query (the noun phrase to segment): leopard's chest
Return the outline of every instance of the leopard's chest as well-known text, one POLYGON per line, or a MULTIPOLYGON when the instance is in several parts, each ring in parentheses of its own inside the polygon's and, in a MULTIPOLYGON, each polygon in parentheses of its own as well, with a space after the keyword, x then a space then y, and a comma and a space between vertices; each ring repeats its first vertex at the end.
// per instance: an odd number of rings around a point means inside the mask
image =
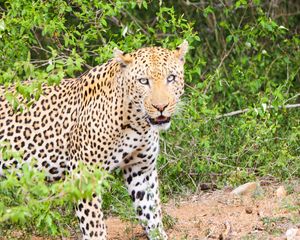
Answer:
MULTIPOLYGON (((159 143, 158 135, 150 129, 143 131, 137 129, 130 126, 123 131, 119 138, 115 139, 115 141, 111 144, 105 146, 104 148, 102 143, 99 151, 103 150, 102 151, 99 157, 98 161, 102 162, 104 168, 109 171, 119 167, 124 167, 130 164, 134 164, 142 160, 136 157, 140 153, 145 153, 154 158, 158 155, 159 143)), ((149 159, 149 161, 153 159, 149 159)))

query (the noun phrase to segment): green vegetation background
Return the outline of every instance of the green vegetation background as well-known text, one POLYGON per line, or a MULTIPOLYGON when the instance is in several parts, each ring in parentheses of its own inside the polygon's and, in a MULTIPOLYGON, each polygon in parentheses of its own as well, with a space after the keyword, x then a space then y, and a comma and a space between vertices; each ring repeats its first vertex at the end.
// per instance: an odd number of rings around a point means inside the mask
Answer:
MULTIPOLYGON (((11 0, 0 2, 0 84, 7 85, 15 81, 19 93, 28 98, 32 95, 39 96, 41 83, 56 84, 63 78, 79 76, 83 72, 110 59, 115 46, 127 52, 144 46, 157 45, 172 49, 186 38, 190 44, 190 50, 186 59, 186 92, 178 113, 173 120, 171 130, 162 134, 161 153, 159 160, 159 169, 162 197, 165 202, 175 194, 192 193, 199 190, 201 183, 208 183, 219 187, 238 184, 265 176, 286 180, 299 177, 300 171, 300 73, 300 2, 296 0, 280 0, 272 1, 254 0, 166 1, 119 1, 60 0, 48 1, 11 0), (24 86, 21 81, 30 79, 33 83, 29 86, 24 86)), ((43 176, 29 172, 27 178, 18 183, 15 176, 8 177, 0 186, 0 236, 9 234, 10 229, 16 228, 39 233, 56 235, 72 233, 72 223, 77 221, 72 217, 72 209, 69 196, 56 194, 63 188, 68 192, 73 186, 51 187, 42 181, 43 176)), ((109 193, 104 196, 106 210, 130 219, 134 216, 128 214, 130 201, 118 176, 109 182, 113 187, 107 187, 109 193)), ((15 106, 19 105, 15 95, 8 95, 8 99, 15 106)), ((73 195, 79 195, 71 191, 73 195)))

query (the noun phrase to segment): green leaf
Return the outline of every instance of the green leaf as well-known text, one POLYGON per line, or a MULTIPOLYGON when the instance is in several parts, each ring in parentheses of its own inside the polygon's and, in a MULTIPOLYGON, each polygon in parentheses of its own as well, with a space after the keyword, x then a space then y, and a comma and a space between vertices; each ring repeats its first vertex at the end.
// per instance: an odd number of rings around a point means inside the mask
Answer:
POLYGON ((50 63, 47 67, 46 70, 47 72, 51 72, 54 68, 54 64, 50 63))
POLYGON ((206 7, 203 11, 204 18, 205 16, 207 18, 209 14, 215 13, 214 12, 214 10, 212 6, 210 6, 206 7))

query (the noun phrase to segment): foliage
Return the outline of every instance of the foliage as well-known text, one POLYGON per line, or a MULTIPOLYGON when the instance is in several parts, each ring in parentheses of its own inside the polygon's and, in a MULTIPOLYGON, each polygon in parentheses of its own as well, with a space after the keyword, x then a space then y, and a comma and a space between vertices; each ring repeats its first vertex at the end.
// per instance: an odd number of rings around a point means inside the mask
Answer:
MULTIPOLYGON (((0 22, 0 84, 8 85, 14 81, 18 86, 17 91, 28 99, 39 98, 41 83, 56 84, 64 77, 76 77, 86 70, 111 58, 113 48, 117 47, 128 52, 141 46, 156 45, 173 48, 186 38, 190 44, 190 50, 186 60, 186 92, 183 103, 174 119, 170 130, 162 134, 161 155, 159 160, 162 196, 165 201, 171 194, 197 191, 201 182, 211 182, 220 186, 230 184, 234 185, 261 176, 269 175, 283 180, 299 176, 300 136, 300 108, 289 108, 289 105, 299 103, 300 77, 299 78, 300 62, 299 16, 300 4, 296 1, 280 0, 275 2, 259 0, 247 1, 243 0, 227 1, 212 0, 208 1, 119 1, 56 0, 52 1, 10 0, 0 4, 1 15, 0 22), (223 115, 229 112, 246 109, 245 113, 229 116, 223 115), (26 87, 21 82, 26 79, 31 80, 32 84, 26 87)), ((104 196, 106 210, 112 205, 118 208, 111 210, 131 219, 128 196, 118 177, 114 181, 109 194, 104 196)), ((15 190, 14 195, 5 197, 7 203, 22 207, 22 202, 29 203, 15 190)), ((61 221, 57 217, 54 206, 62 205, 62 201, 49 203, 32 212, 38 213, 51 208, 56 223, 61 221)), ((7 98, 18 107, 17 96, 11 95, 7 98)), ((42 189, 46 187, 52 195, 53 188, 44 183, 42 189)), ((45 223, 49 228, 49 233, 56 234, 55 230, 45 223)), ((35 184, 40 184, 38 172, 36 176, 35 184)))
POLYGON ((0 235, 7 235, 10 231, 14 231, 20 227, 33 231, 37 229, 42 233, 49 233, 53 235, 60 234, 69 234, 64 229, 71 225, 74 220, 74 215, 73 208, 77 201, 84 198, 89 199, 95 193, 102 194, 103 190, 108 188, 109 184, 108 174, 102 170, 95 168, 91 169, 81 164, 72 175, 68 175, 65 179, 51 183, 45 181, 46 177, 45 172, 37 170, 34 166, 34 160, 29 164, 23 164, 22 169, 11 169, 5 173, 5 178, 0 183, 0 220, 1 226, 0 231, 0 235))

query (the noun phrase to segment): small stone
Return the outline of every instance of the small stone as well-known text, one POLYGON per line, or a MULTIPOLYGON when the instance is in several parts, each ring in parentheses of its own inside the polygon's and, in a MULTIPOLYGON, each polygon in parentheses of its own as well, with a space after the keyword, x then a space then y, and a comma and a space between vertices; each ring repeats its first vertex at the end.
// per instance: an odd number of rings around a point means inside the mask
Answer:
POLYGON ((246 207, 245 212, 248 214, 252 214, 253 211, 251 207, 246 207))
POLYGON ((287 194, 287 193, 284 187, 285 186, 280 186, 276 191, 276 195, 278 198, 282 198, 288 195, 287 194))
POLYGON ((237 195, 251 195, 257 190, 258 186, 259 185, 255 182, 249 182, 247 183, 242 185, 234 189, 231 193, 237 195))
POLYGON ((233 189, 233 187, 231 186, 225 186, 223 189, 224 192, 226 193, 230 193, 233 189))
POLYGON ((257 215, 258 216, 261 218, 265 217, 266 216, 264 212, 262 210, 258 210, 257 215))
POLYGON ((227 221, 227 222, 224 223, 225 227, 225 232, 224 230, 223 234, 226 239, 229 238, 230 238, 230 236, 232 232, 232 228, 231 223, 227 221))
POLYGON ((202 183, 200 184, 200 188, 202 191, 209 190, 212 188, 208 185, 210 184, 202 183))
POLYGON ((217 185, 210 183, 202 183, 199 185, 200 189, 200 190, 205 191, 209 190, 213 190, 217 189, 217 185))
POLYGON ((255 227, 254 225, 254 230, 257 231, 264 231, 265 230, 263 226, 257 225, 255 227))
POLYGON ((293 190, 293 191, 297 193, 300 193, 300 184, 298 183, 294 183, 293 187, 294 185, 293 190))
POLYGON ((296 239, 298 240, 300 237, 298 237, 299 235, 298 236, 299 229, 295 228, 291 228, 287 230, 285 235, 287 240, 296 240, 296 239))

